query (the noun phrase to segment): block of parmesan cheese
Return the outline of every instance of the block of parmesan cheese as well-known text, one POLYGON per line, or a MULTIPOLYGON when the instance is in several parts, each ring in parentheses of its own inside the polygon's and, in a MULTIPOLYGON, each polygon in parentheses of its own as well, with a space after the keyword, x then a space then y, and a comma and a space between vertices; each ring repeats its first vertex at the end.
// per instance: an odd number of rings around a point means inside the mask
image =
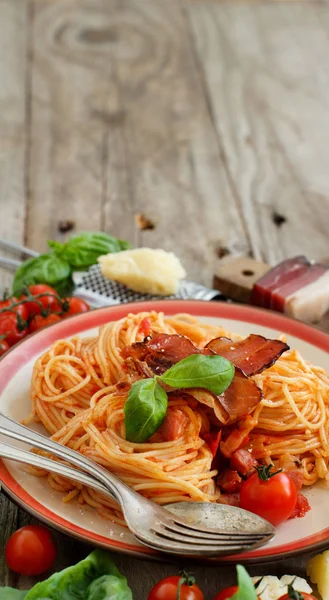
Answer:
POLYGON ((178 258, 171 252, 167 252, 161 249, 139 248, 100 256, 98 259, 103 276, 111 280, 117 281, 138 292, 166 296, 174 294, 177 292, 180 280, 186 276, 186 273, 178 258))

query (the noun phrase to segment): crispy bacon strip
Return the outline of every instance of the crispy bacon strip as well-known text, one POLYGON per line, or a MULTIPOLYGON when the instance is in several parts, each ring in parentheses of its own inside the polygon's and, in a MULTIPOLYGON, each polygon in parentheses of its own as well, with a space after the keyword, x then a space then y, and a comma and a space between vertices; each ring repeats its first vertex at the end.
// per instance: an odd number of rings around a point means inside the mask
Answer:
POLYGON ((191 388, 187 390, 189 395, 193 396, 199 402, 208 406, 214 410, 216 416, 221 423, 226 424, 242 416, 249 414, 257 405, 262 399, 262 392, 255 382, 247 377, 243 372, 236 368, 234 377, 230 385, 222 395, 217 396, 213 394, 208 390, 201 388, 191 388))
POLYGON ((268 339, 260 335, 251 334, 246 338, 240 341, 234 342, 228 338, 222 337, 216 338, 212 340, 207 344, 206 349, 210 349, 217 354, 226 358, 232 362, 237 367, 243 371, 246 375, 250 376, 259 373, 273 365, 282 353, 289 349, 288 345, 281 341, 268 339))
MULTIPOLYGON (((135 343, 122 350, 122 355, 126 360, 127 369, 144 377, 151 377, 155 374, 159 375, 163 373, 174 364, 192 354, 214 354, 213 349, 209 347, 202 350, 198 348, 185 336, 160 333, 145 341, 135 343)), ((240 368, 236 366, 234 379, 228 389, 220 396, 216 396, 207 390, 199 388, 188 389, 188 393, 198 401, 212 408, 221 423, 226 423, 250 412, 262 399, 261 391, 254 381, 248 378, 240 368)), ((232 346, 233 342, 225 338, 226 346, 232 346)), ((217 338, 214 342, 222 343, 223 338, 217 338)), ((253 336, 259 338, 266 343, 266 339, 259 336, 253 336)), ((287 346, 281 342, 277 342, 281 345, 287 346)), ((247 357, 243 354, 245 363, 247 357)))
MULTIPOLYGON (((193 354, 199 354, 204 352, 198 348, 185 336, 176 334, 172 335, 161 333, 157 333, 152 338, 142 342, 137 342, 123 349, 121 353, 123 358, 132 358, 136 360, 143 361, 152 369, 153 373, 159 375, 163 373, 174 364, 187 357, 193 354)), ((209 348, 204 354, 214 354, 209 348)))
POLYGON ((261 390, 255 382, 255 381, 247 377, 240 369, 236 367, 234 377, 230 385, 224 393, 224 394, 219 397, 222 406, 230 416, 231 419, 250 413, 258 404, 262 399, 262 394, 261 390))

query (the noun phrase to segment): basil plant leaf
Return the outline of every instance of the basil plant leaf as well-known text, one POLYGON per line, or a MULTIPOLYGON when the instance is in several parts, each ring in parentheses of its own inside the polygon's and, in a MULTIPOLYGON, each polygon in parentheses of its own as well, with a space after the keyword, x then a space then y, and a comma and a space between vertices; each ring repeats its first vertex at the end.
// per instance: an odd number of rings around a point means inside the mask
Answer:
POLYGON ((63 289, 67 295, 67 290, 72 290, 73 282, 71 276, 72 269, 67 261, 62 257, 51 251, 50 253, 41 255, 37 257, 26 260, 19 266, 15 273, 13 284, 13 293, 16 295, 20 293, 24 287, 40 283, 47 284, 56 289, 60 294, 63 289))
MULTIPOLYGON (((52 575, 44 581, 38 583, 30 589, 25 598, 27 600, 39 600, 43 599, 52 600, 86 600, 90 597, 85 593, 94 581, 105 576, 111 576, 123 582, 124 587, 126 580, 117 569, 107 552, 100 550, 95 550, 83 560, 78 563, 52 575)), ((127 595, 125 596, 119 596, 120 600, 131 600, 131 596, 127 595)), ((98 595, 99 600, 106 600, 107 596, 98 595)), ((108 598, 112 599, 114 596, 109 595, 108 598)), ((95 593, 91 598, 96 599, 95 593)))
POLYGON ((207 389, 217 395, 222 394, 230 384, 234 376, 234 366, 230 361, 223 357, 216 355, 210 355, 194 354, 183 359, 168 369, 162 376, 158 377, 159 380, 173 388, 190 388, 199 387, 207 389))
POLYGON ((108 234, 100 232, 98 233, 85 232, 69 240, 64 246, 61 255, 71 266, 75 270, 81 270, 89 268, 91 265, 96 264, 99 256, 110 253, 115 253, 129 248, 130 244, 127 242, 116 238, 108 234))
POLYGON ((27 590, 19 590, 9 587, 0 587, 0 600, 23 600, 26 596, 28 592, 27 590))
POLYGON ((126 578, 122 577, 117 577, 113 575, 104 575, 93 581, 87 589, 85 598, 88 600, 133 600, 132 592, 128 585, 126 578))
POLYGON ((237 592, 232 596, 230 600, 257 600, 257 594, 253 582, 245 568, 241 565, 237 565, 236 570, 237 570, 238 588, 237 592))
POLYGON ((142 443, 146 441, 155 433, 162 423, 166 414, 168 402, 168 398, 166 392, 157 382, 155 378, 153 379, 144 379, 133 383, 129 392, 124 408, 124 416, 126 432, 126 439, 131 442, 142 443))

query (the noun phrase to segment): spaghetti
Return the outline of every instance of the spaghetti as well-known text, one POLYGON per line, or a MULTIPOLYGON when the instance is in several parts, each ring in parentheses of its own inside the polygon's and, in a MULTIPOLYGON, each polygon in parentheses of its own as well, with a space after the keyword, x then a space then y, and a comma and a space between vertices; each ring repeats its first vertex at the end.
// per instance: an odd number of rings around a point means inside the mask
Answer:
MULTIPOLYGON (((128 371, 121 353, 124 348, 144 339, 148 333, 183 334, 201 349, 213 338, 223 336, 239 339, 222 328, 204 324, 189 315, 178 315, 168 318, 159 312, 133 314, 101 327, 98 336, 91 338, 76 338, 58 341, 35 362, 31 388, 32 412, 30 418, 40 421, 55 440, 84 454, 117 475, 131 487, 160 504, 185 500, 221 502, 221 493, 216 481, 218 470, 214 468, 212 446, 206 442, 209 431, 215 427, 226 436, 236 427, 236 422, 224 426, 218 422, 212 410, 187 393, 170 393, 167 415, 175 416, 179 412, 182 424, 178 438, 167 440, 160 428, 146 443, 135 443, 125 440, 124 407, 132 383, 140 376, 128 371)), ((319 479, 329 478, 329 378, 324 370, 305 361, 296 350, 284 352, 273 366, 252 378, 263 391, 263 399, 252 412, 253 429, 243 447, 249 450, 254 458, 263 463, 272 463, 287 469, 297 469, 302 473, 304 485, 311 485, 319 479)), ((124 525, 122 514, 117 504, 109 498, 55 474, 48 474, 33 468, 35 475, 46 475, 53 489, 65 493, 65 502, 75 498, 81 503, 96 508, 103 516, 124 525)))

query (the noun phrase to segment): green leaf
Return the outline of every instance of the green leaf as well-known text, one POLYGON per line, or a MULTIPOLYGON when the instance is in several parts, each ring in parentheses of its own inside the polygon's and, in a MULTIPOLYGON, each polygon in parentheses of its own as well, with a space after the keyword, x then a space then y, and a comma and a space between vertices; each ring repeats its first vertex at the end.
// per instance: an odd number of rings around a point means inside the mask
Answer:
POLYGON ((257 594, 252 580, 246 570, 242 565, 236 565, 238 584, 238 589, 236 593, 232 596, 230 600, 257 600, 257 594))
POLYGON ((131 442, 142 443, 146 441, 157 431, 164 419, 167 411, 168 399, 166 392, 157 382, 155 378, 153 379, 144 379, 133 383, 129 392, 124 408, 126 435, 126 439, 131 442))
MULTIPOLYGON (((26 595, 25 600, 87 600, 86 591, 94 581, 105 575, 108 575, 123 581, 122 587, 126 581, 120 573, 110 558, 107 552, 100 550, 95 550, 86 558, 75 565, 67 568, 58 573, 55 573, 46 580, 35 585, 26 595)), ((130 595, 122 596, 122 600, 131 600, 130 595)), ((107 596, 99 596, 99 600, 105 600, 107 596)), ((97 596, 91 596, 92 600, 96 600, 97 596)))
POLYGON ((41 255, 23 262, 18 268, 15 273, 13 285, 13 293, 16 295, 20 293, 24 287, 40 283, 45 283, 56 289, 60 294, 67 293, 67 290, 72 290, 73 281, 71 275, 72 270, 68 262, 56 254, 52 252, 50 253, 41 255))
POLYGON ((102 232, 97 233, 85 232, 69 240, 64 246, 61 255, 71 266, 75 270, 81 270, 86 269, 97 262, 98 257, 105 254, 118 252, 126 249, 130 247, 129 243, 102 232))
POLYGON ((26 596, 28 592, 27 590, 17 590, 13 588, 7 587, 1 587, 0 590, 0 600, 23 600, 26 596))
POLYGON ((94 580, 88 588, 86 595, 86 600, 133 600, 132 593, 128 585, 126 578, 122 577, 119 578, 113 575, 106 575, 94 580))
POLYGON ((216 355, 209 355, 195 354, 183 359, 171 367, 161 376, 158 379, 173 388, 192 388, 197 387, 207 389, 217 395, 222 394, 230 384, 234 376, 234 367, 232 363, 223 357, 216 355))

